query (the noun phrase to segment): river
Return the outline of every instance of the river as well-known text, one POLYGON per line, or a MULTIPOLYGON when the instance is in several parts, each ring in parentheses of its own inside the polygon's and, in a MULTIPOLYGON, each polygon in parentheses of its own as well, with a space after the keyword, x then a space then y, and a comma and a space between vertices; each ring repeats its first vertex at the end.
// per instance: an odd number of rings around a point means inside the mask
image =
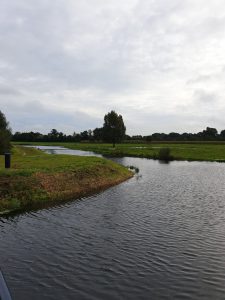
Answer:
MULTIPOLYGON (((0 218, 0 264, 14 300, 38 300, 52 299, 56 300, 81 299, 108 299, 224 299, 225 289, 225 163, 175 161, 167 164, 152 160, 125 157, 114 159, 119 163, 138 167, 140 172, 131 179, 96 195, 46 209, 21 214, 6 218, 0 218)), ((62 151, 54 149, 55 153, 62 151)))

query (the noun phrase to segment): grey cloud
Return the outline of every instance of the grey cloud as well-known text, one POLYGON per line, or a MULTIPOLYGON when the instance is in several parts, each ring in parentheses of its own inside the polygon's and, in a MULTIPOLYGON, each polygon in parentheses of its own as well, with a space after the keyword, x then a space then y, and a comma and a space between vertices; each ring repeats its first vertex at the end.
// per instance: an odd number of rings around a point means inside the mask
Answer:
POLYGON ((178 116, 176 113, 166 113, 162 111, 161 113, 146 113, 142 111, 139 112, 135 111, 133 113, 129 113, 126 118, 128 127, 130 130, 130 132, 141 132, 136 129, 140 127, 143 128, 142 133, 144 135, 148 135, 157 132, 169 133, 172 132, 177 132, 181 133, 186 132, 198 132, 203 130, 207 125, 211 125, 213 124, 212 120, 203 115, 200 119, 199 116, 199 112, 189 113, 183 114, 178 116), (160 120, 160 123, 157 121, 160 120))
POLYGON ((68 134, 72 134, 74 131, 79 132, 90 128, 94 128, 102 121, 92 116, 84 113, 78 110, 72 113, 64 112, 59 111, 61 110, 52 110, 45 108, 37 103, 33 104, 22 105, 22 110, 19 106, 20 113, 18 114, 14 106, 14 110, 7 111, 7 118, 11 120, 10 124, 14 131, 39 131, 45 133, 49 132, 53 128, 57 128, 57 130, 62 131, 68 134))
POLYGON ((6 96, 10 95, 17 96, 21 94, 19 90, 13 88, 8 86, 4 86, 0 85, 0 95, 5 96, 6 96))
POLYGON ((203 90, 196 90, 194 93, 194 98, 198 103, 207 104, 212 104, 210 103, 216 104, 216 101, 217 103, 219 96, 212 92, 207 92, 203 90))
POLYGON ((62 127, 65 121, 65 130, 70 130, 74 126, 82 129, 99 126, 104 114, 113 108, 124 114, 131 133, 151 132, 163 127, 181 131, 187 128, 204 127, 210 112, 210 105, 215 107, 215 128, 222 112, 221 97, 224 93, 224 74, 221 70, 225 64, 224 50, 225 46, 224 25, 225 27, 224 1, 181 0, 150 0, 109 1, 93 0, 82 1, 42 0, 38 1, 14 0, 9 1, 3 0, 0 13, 0 36, 1 40, 0 57, 0 105, 11 117, 12 127, 16 130, 23 128, 37 128, 41 124, 50 128, 57 123, 62 127), (203 118, 200 127, 195 105, 207 104, 207 108, 202 109, 203 118), (136 106, 141 108, 136 117, 130 118, 136 106), (178 107, 188 107, 186 111, 178 107), (77 114, 77 118, 69 117, 77 114), (19 108, 15 114, 15 107, 19 108), (24 125, 25 120, 28 125, 24 125), (33 113, 34 117, 29 116, 33 113))

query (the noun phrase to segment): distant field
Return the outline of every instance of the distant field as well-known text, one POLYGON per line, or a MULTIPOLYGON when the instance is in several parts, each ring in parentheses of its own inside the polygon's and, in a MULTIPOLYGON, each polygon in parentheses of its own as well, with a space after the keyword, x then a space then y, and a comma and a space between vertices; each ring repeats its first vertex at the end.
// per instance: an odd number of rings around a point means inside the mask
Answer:
POLYGON ((136 143, 125 143, 116 145, 115 150, 112 146, 112 144, 96 143, 58 143, 60 142, 51 143, 27 143, 25 144, 46 145, 60 145, 71 149, 75 149, 93 151, 108 156, 129 156, 150 158, 157 159, 158 157, 159 149, 165 147, 171 149, 171 153, 175 159, 180 160, 186 160, 193 161, 191 160, 208 161, 225 161, 225 142, 198 142, 180 143, 176 142, 150 143, 136 143))

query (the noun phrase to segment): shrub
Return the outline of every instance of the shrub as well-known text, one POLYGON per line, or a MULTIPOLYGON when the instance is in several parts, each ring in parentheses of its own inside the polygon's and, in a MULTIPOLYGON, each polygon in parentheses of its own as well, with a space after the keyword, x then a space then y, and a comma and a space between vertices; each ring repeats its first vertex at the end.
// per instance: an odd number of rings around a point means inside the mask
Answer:
POLYGON ((11 131, 9 127, 9 125, 4 114, 0 111, 0 154, 4 154, 4 152, 6 152, 10 150, 10 145, 11 131))
POLYGON ((127 166, 127 168, 135 172, 135 173, 139 173, 139 168, 131 165, 132 166, 127 166))
POLYGON ((173 156, 169 153, 171 152, 170 148, 161 148, 159 151, 158 156, 159 160, 170 161, 168 160, 173 160, 173 156))

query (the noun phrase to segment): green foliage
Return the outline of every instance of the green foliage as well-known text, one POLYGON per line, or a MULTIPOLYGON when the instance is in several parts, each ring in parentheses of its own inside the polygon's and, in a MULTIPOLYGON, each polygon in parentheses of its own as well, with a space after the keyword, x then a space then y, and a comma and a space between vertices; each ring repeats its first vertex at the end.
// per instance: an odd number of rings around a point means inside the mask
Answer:
POLYGON ((8 208, 13 210, 18 209, 19 209, 21 204, 19 200, 14 198, 11 198, 9 203, 10 203, 8 208))
POLYGON ((9 127, 9 125, 4 114, 0 111, 0 154, 4 154, 4 152, 6 152, 10 150, 10 143, 11 135, 11 131, 9 127))
MULTIPOLYGON (((200 132, 196 133, 187 133, 185 132, 181 134, 175 132, 171 132, 167 134, 163 133, 154 133, 151 135, 144 136, 140 135, 132 135, 134 136, 125 135, 124 140, 134 143, 139 142, 156 142, 160 143, 169 142, 178 142, 183 143, 187 142, 216 141, 225 141, 225 130, 222 130, 219 134, 216 128, 206 127, 206 129, 200 132)), ((12 141, 33 142, 77 142, 83 141, 88 142, 97 141, 103 141, 103 128, 96 128, 93 130, 89 129, 79 133, 73 133, 73 135, 67 135, 54 129, 50 130, 52 131, 47 134, 43 134, 38 132, 16 132, 12 137, 12 141)), ((112 142, 110 139, 110 134, 107 134, 104 139, 107 143, 107 141, 112 142)), ((114 114, 118 116, 113 110, 105 116, 114 114)), ((115 128, 114 123, 110 127, 111 129, 115 128)), ((108 124, 106 121, 106 125, 108 124)))
POLYGON ((135 173, 139 173, 139 168, 132 165, 131 166, 127 166, 127 168, 135 172, 135 173))
POLYGON ((168 147, 164 148, 161 148, 159 151, 158 156, 159 160, 161 160, 168 161, 173 159, 173 157, 172 157, 170 148, 166 148, 168 147))
POLYGON ((113 143, 113 146, 115 146, 115 142, 116 143, 120 142, 125 138, 126 128, 124 124, 122 116, 117 114, 115 111, 112 111, 107 114, 106 114, 104 118, 103 131, 103 139, 104 141, 113 143))

